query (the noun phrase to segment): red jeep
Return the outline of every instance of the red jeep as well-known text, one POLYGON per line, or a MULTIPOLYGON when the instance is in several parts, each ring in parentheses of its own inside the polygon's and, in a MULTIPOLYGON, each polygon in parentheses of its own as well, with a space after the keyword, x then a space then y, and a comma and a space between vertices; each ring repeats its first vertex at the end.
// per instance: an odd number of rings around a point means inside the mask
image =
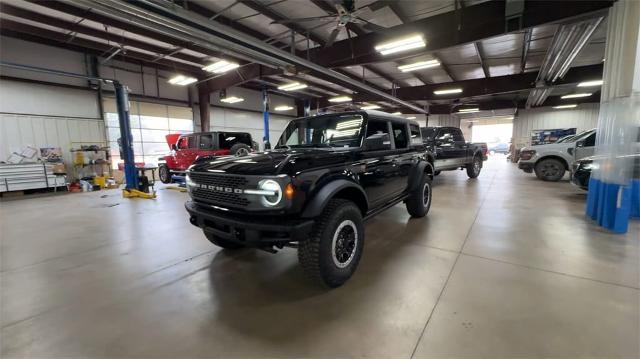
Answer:
POLYGON ((171 152, 169 154, 159 159, 158 170, 160 180, 164 183, 171 183, 171 178, 173 174, 183 174, 190 165, 200 156, 220 156, 232 154, 238 156, 242 156, 247 154, 251 151, 254 144, 249 133, 237 132, 202 132, 204 133, 181 134, 172 134, 165 136, 171 152))

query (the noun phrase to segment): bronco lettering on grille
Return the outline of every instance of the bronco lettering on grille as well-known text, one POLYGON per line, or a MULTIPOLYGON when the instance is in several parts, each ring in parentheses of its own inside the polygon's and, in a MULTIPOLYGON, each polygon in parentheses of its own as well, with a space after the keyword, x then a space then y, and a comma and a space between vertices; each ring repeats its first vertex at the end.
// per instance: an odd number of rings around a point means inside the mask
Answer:
POLYGON ((195 186, 196 187, 201 189, 205 189, 213 191, 231 193, 241 194, 245 191, 242 189, 227 187, 218 186, 212 185, 200 184, 196 183, 195 186))

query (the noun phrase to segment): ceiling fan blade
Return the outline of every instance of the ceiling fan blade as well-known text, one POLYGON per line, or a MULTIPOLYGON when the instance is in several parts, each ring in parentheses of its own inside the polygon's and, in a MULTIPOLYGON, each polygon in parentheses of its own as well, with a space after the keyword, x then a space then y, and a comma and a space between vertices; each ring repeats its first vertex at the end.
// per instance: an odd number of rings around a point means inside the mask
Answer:
POLYGON ((341 26, 337 26, 331 33, 329 38, 325 46, 326 47, 332 46, 336 39, 338 35, 341 30, 341 26))
POLYGON ((304 18, 297 18, 289 19, 275 20, 270 23, 271 24, 280 24, 297 23, 301 22, 318 21, 334 21, 336 16, 332 15, 326 15, 328 16, 323 16, 304 18))
POLYGON ((368 31, 375 32, 383 31, 387 29, 386 28, 371 22, 360 17, 355 17, 356 22, 359 22, 363 24, 363 28, 368 31))

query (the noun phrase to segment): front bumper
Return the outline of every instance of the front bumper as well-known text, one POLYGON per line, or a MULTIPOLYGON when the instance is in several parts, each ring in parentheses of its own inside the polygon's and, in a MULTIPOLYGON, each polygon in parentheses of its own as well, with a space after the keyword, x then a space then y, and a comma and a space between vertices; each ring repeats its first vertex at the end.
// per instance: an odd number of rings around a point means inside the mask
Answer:
POLYGON ((571 173, 571 183, 575 185, 584 190, 588 190, 588 186, 590 177, 590 171, 580 170, 578 170, 571 173))
POLYGON ((532 162, 523 162, 521 159, 518 163, 518 168, 528 173, 532 173, 534 169, 534 165, 536 165, 532 162))
POLYGON ((206 205, 196 203, 192 201, 186 201, 185 207, 190 216, 190 222, 196 226, 223 239, 247 246, 257 247, 281 243, 296 242, 307 239, 314 222, 312 220, 288 219, 284 214, 280 217, 258 216, 247 216, 225 213, 219 210, 208 209, 206 205))

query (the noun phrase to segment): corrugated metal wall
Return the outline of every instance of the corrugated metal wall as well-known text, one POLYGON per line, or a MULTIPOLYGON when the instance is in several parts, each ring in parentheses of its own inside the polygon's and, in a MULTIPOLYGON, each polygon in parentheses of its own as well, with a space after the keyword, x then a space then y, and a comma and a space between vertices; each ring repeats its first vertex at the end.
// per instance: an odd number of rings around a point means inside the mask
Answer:
POLYGON ((79 147, 83 144, 105 144, 104 122, 100 119, 59 117, 28 115, 20 115, 4 113, 0 113, 0 160, 5 161, 11 152, 19 152, 26 144, 37 148, 46 147, 61 147, 65 163, 70 163, 71 159, 70 149, 79 147))
POLYGON ((530 145, 530 136, 532 130, 545 129, 568 128, 577 128, 577 132, 594 128, 596 127, 599 113, 599 104, 583 104, 574 109, 558 110, 549 107, 521 110, 517 114, 514 120, 513 133, 514 142, 518 148, 530 145))
POLYGON ((68 163, 71 159, 69 148, 78 147, 82 144, 105 144, 105 136, 104 123, 99 114, 97 99, 95 92, 71 89, 55 86, 49 86, 9 81, 0 81, 0 161, 6 160, 10 153, 20 151, 24 146, 29 145, 36 147, 58 147, 62 148, 64 160, 68 163))

